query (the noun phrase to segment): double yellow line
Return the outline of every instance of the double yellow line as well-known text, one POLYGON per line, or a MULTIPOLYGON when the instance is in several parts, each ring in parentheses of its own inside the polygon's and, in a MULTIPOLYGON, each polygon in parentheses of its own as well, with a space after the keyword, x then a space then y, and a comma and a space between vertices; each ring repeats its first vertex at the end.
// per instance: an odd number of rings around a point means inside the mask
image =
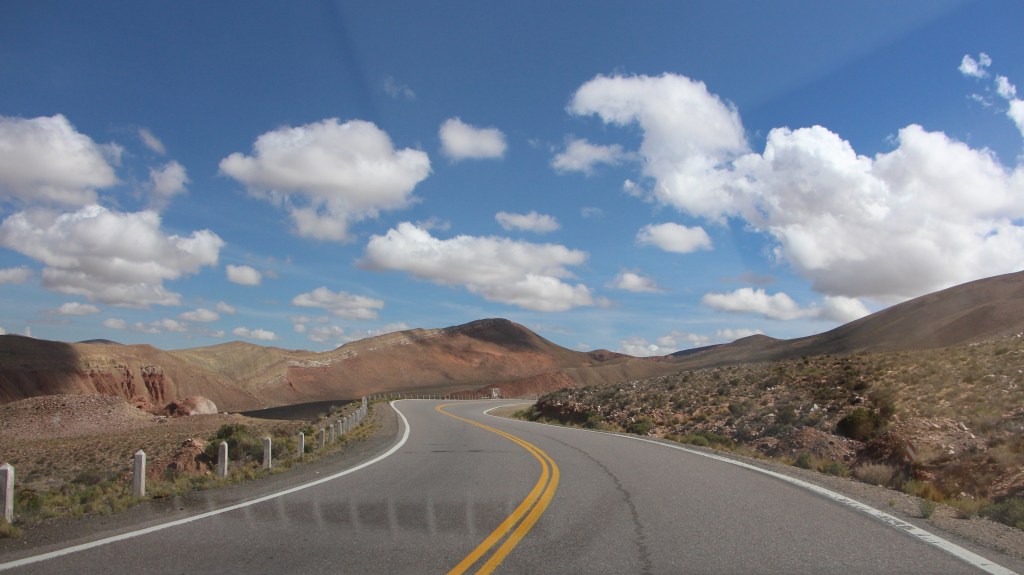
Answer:
POLYGON ((501 541, 501 544, 475 573, 482 574, 490 574, 505 558, 531 529, 547 508, 556 491, 560 475, 558 467, 546 453, 532 444, 513 435, 489 426, 448 413, 444 408, 454 404, 445 404, 434 408, 440 413, 499 435, 519 445, 529 452, 541 463, 542 473, 535 486, 509 517, 504 520, 495 530, 455 567, 449 571, 449 575, 460 575, 466 572, 501 541))

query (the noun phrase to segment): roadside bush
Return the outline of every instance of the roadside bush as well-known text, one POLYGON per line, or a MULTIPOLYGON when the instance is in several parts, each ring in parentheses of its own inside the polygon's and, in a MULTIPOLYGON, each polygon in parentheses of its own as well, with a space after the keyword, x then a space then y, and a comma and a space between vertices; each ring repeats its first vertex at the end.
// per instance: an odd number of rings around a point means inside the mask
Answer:
POLYGON ((638 417, 626 427, 626 432, 641 435, 648 435, 654 427, 655 423, 653 419, 647 416, 638 417))
POLYGON ((820 464, 817 468, 820 472, 830 475, 842 477, 848 477, 850 472, 847 466, 841 462, 837 461, 827 461, 820 464))
POLYGON ((895 473, 894 468, 888 465, 875 463, 867 463, 853 469, 853 476, 862 482, 882 486, 888 485, 892 480, 895 473))
POLYGON ((1024 530, 1024 498, 1014 497, 1000 502, 991 504, 981 509, 979 514, 999 522, 1024 530))
POLYGON ((813 469, 815 464, 813 456, 808 453, 800 453, 796 459, 793 464, 793 466, 804 469, 813 469))
POLYGON ((233 461, 237 461, 245 459, 253 461, 261 461, 263 452, 262 437, 258 436, 249 428, 240 424, 225 424, 219 428, 215 435, 209 439, 204 453, 214 461, 217 461, 219 448, 219 444, 223 441, 227 442, 229 459, 233 461))
POLYGON ((876 410, 860 408, 856 408, 838 422, 836 428, 836 432, 840 435, 859 441, 869 441, 878 435, 884 427, 884 422, 876 410))

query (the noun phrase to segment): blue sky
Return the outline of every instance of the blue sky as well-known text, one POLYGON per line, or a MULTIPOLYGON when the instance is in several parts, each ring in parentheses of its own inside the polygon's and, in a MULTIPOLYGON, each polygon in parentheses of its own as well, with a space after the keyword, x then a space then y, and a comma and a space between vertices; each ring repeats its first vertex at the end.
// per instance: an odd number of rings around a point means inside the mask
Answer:
POLYGON ((171 349, 242 340, 283 347, 321 350, 392 330, 451 326, 486 317, 507 317, 566 347, 657 355, 759 333, 786 338, 814 334, 914 296, 982 277, 1020 270, 1024 261, 1024 106, 1014 83, 1024 83, 1024 4, 1009 2, 462 2, 282 3, 16 2, 5 7, 0 40, 0 330, 60 341, 104 338, 171 349))

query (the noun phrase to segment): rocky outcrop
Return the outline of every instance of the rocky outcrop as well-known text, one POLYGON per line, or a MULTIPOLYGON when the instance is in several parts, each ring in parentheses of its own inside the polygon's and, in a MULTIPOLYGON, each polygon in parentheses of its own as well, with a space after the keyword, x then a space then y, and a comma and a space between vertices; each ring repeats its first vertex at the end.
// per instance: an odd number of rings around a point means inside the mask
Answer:
POLYGON ((218 413, 217 407, 210 399, 200 396, 192 396, 169 403, 162 411, 167 415, 178 417, 197 415, 210 415, 218 413))

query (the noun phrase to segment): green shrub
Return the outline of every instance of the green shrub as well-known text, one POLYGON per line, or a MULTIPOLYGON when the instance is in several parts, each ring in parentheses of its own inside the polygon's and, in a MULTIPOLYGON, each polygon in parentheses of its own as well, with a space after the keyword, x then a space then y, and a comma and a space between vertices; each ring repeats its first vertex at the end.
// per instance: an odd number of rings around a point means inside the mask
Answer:
POLYGON ((999 522, 1024 530, 1024 498, 1018 497, 1013 497, 1000 502, 991 504, 986 506, 980 510, 979 514, 999 522))
POLYGON ((841 462, 837 461, 828 461, 819 465, 817 469, 821 472, 827 474, 842 477, 848 477, 850 472, 847 466, 841 462))
POLYGON ((648 435, 654 427, 655 423, 653 419, 647 416, 640 416, 628 425, 626 429, 627 432, 639 435, 648 435))
POLYGON ((793 466, 800 468, 807 469, 814 469, 815 463, 813 456, 808 453, 800 453, 797 457, 793 464, 793 466))
POLYGON ((922 517, 926 519, 930 518, 933 514, 936 508, 937 504, 933 501, 929 499, 922 499, 919 505, 919 509, 922 517))
POLYGON ((884 422, 877 412, 872 409, 856 408, 838 422, 836 428, 836 432, 840 435, 859 441, 869 441, 878 435, 884 426, 884 422))

